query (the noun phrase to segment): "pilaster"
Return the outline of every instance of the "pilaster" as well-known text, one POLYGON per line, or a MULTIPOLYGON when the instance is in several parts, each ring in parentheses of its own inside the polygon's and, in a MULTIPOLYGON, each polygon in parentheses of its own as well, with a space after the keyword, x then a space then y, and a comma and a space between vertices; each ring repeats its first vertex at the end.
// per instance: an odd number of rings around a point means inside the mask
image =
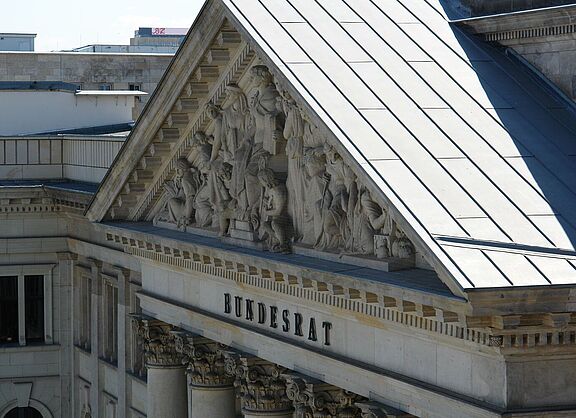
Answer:
POLYGON ((73 294, 72 287, 74 271, 74 263, 77 258, 76 254, 65 252, 57 253, 58 261, 58 284, 60 289, 57 294, 60 302, 59 307, 60 327, 57 339, 61 346, 60 352, 61 400, 61 404, 62 416, 78 416, 74 412, 73 394, 76 393, 74 387, 73 369, 74 365, 73 334, 73 294))

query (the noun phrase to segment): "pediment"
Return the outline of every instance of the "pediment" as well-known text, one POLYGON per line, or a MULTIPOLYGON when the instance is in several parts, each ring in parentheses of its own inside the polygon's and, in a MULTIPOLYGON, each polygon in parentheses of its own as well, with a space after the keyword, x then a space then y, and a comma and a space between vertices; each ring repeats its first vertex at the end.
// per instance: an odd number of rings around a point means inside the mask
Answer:
POLYGON ((95 222, 121 220, 154 222, 157 226, 200 234, 219 235, 226 242, 257 247, 263 250, 283 253, 294 252, 389 270, 417 267, 434 268, 454 293, 463 294, 443 260, 438 258, 429 238, 420 231, 417 223, 406 209, 395 205, 394 193, 366 173, 370 168, 349 139, 345 139, 331 121, 309 102, 306 92, 291 82, 287 69, 277 64, 219 1, 208 1, 205 7, 105 179, 88 212, 89 219, 95 222))

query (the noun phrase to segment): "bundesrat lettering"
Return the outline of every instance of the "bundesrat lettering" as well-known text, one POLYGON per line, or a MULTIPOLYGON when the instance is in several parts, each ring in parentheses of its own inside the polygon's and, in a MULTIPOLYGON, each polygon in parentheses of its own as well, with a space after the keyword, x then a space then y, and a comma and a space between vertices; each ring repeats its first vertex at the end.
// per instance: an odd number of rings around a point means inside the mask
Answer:
MULTIPOLYGON (((227 314, 233 314, 238 318, 244 317, 244 319, 252 322, 257 321, 257 323, 262 325, 267 324, 270 328, 279 329, 286 333, 292 332, 295 336, 304 337, 304 318, 302 314, 296 312, 291 315, 289 310, 285 309, 279 312, 278 307, 273 305, 267 306, 266 304, 238 296, 233 296, 229 293, 224 293, 224 312, 227 314)), ((308 320, 307 335, 308 340, 313 341, 318 341, 318 333, 316 320, 313 316, 308 320)), ((324 345, 329 346, 332 326, 330 322, 323 321, 321 325, 321 332, 324 345)))

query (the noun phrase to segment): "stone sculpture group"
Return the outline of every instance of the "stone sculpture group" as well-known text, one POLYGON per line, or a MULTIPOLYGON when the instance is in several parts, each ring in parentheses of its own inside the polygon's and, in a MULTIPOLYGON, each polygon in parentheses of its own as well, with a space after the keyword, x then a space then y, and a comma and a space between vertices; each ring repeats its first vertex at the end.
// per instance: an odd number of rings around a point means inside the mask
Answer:
POLYGON ((391 218, 389 212, 374 201, 369 191, 359 180, 334 147, 328 143, 317 127, 291 96, 277 84, 266 65, 255 65, 250 69, 251 87, 246 92, 236 84, 226 85, 226 96, 221 106, 209 102, 205 110, 212 123, 211 135, 198 131, 194 133, 190 154, 177 160, 175 178, 164 183, 168 198, 165 205, 156 216, 155 221, 169 222, 181 229, 189 227, 217 229, 221 236, 229 236, 261 243, 265 249, 275 252, 289 252, 294 244, 326 251, 382 258, 411 258, 414 254, 414 247, 391 218))

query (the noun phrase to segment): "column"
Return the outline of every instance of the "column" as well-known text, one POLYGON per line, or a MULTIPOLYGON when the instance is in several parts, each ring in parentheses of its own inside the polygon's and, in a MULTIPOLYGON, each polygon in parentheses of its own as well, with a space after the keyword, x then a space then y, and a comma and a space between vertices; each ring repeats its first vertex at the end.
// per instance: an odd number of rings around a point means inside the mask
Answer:
POLYGON ((118 288, 117 337, 117 365, 118 387, 117 397, 118 401, 116 408, 118 412, 117 415, 121 417, 129 415, 127 396, 127 390, 126 362, 127 358, 126 341, 128 337, 126 322, 130 320, 127 317, 129 302, 129 291, 128 291, 130 276, 130 270, 114 266, 113 271, 117 274, 118 288))
POLYGON ((286 385, 281 375, 285 369, 277 365, 256 357, 237 353, 232 351, 224 351, 226 372, 235 378, 235 383, 241 402, 242 412, 245 418, 293 418, 292 404, 286 395, 286 385))
POLYGON ((185 368, 181 354, 176 351, 174 336, 171 332, 173 328, 171 325, 152 319, 146 319, 141 317, 138 321, 138 332, 144 339, 144 352, 147 370, 147 416, 151 417, 174 418, 183 418, 187 416, 187 398, 185 368))
POLYGON ((204 337, 181 332, 175 332, 176 350, 183 355, 184 361, 188 366, 186 370, 188 386, 188 418, 235 418, 235 396, 234 379, 226 374, 224 364, 224 359, 219 344, 204 337))
POLYGON ((363 418, 361 409, 356 406, 355 402, 362 401, 362 397, 353 393, 312 378, 296 373, 291 372, 282 375, 286 380, 288 398, 292 401, 295 409, 294 418, 314 417, 331 418, 363 418))

